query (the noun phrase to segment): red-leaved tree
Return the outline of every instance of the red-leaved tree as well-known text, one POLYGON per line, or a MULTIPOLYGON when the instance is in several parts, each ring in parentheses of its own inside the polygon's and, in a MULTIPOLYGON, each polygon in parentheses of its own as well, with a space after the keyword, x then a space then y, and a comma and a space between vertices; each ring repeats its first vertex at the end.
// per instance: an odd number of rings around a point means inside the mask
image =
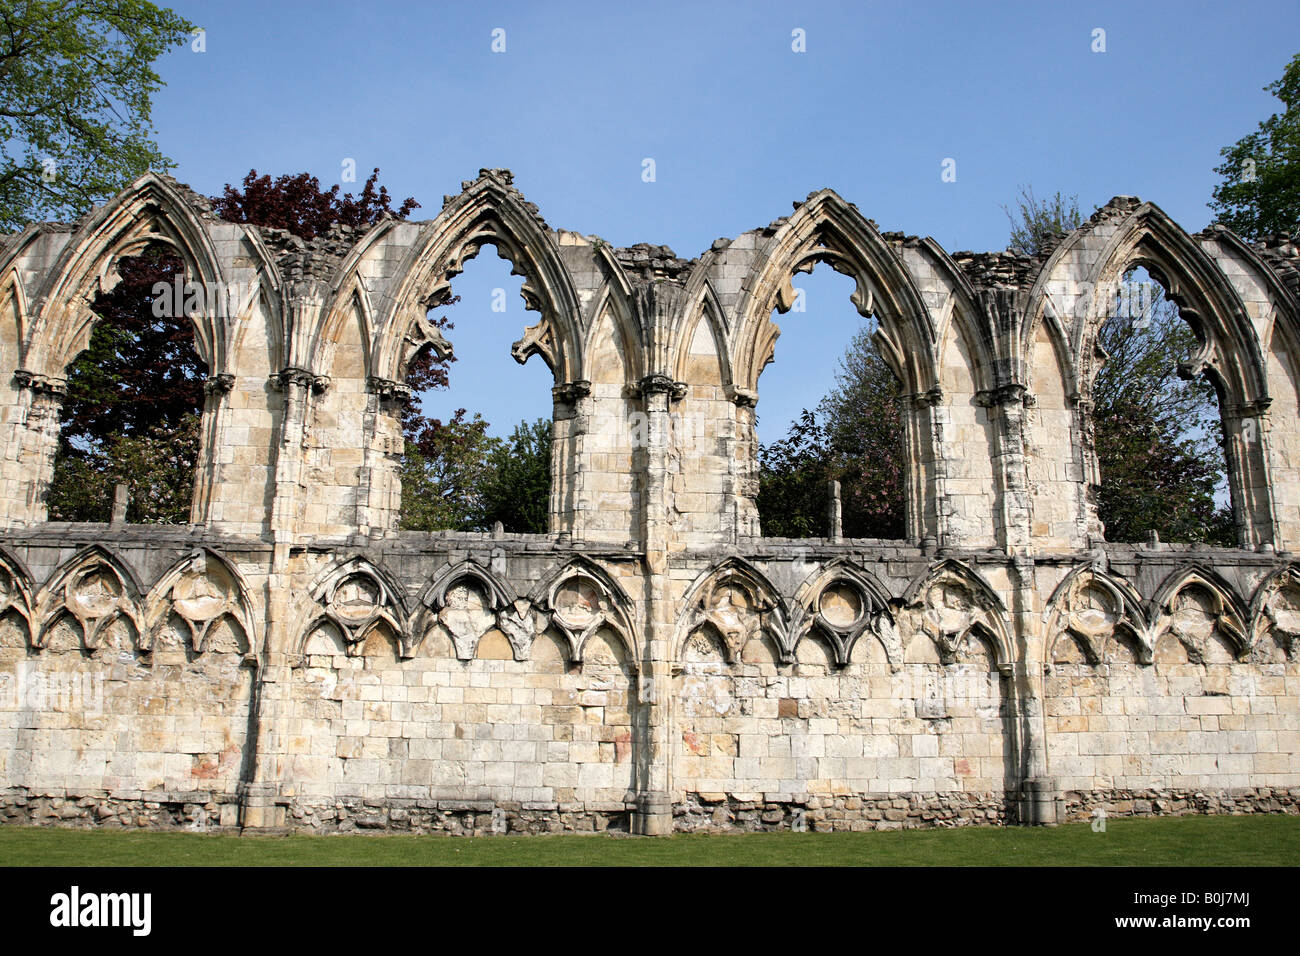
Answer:
MULTIPOLYGON (((69 366, 59 445, 47 506, 52 520, 103 521, 109 518, 114 483, 127 482, 131 500, 128 521, 155 523, 182 523, 188 520, 197 457, 204 381, 209 371, 195 353, 192 324, 178 309, 153 311, 153 287, 160 282, 170 286, 184 271, 183 263, 165 247, 155 247, 116 263, 122 280, 111 292, 99 294, 91 308, 99 317, 87 347, 69 366)), ((335 223, 362 230, 386 217, 405 218, 420 205, 410 197, 394 210, 387 189, 378 185, 379 169, 375 169, 358 195, 341 194, 339 185, 323 190, 317 178, 306 173, 275 178, 250 170, 240 189, 227 184, 220 196, 211 198, 216 212, 229 221, 285 230, 308 241, 327 232, 335 223)), ((413 361, 408 382, 416 392, 448 385, 447 362, 427 352, 413 361)), ((407 436, 435 449, 430 433, 437 433, 440 423, 424 420, 414 402, 402 419, 407 436)))
POLYGON ((294 175, 282 175, 273 180, 270 175, 259 176, 254 168, 245 177, 240 190, 227 183, 221 195, 211 199, 217 214, 228 221, 282 229, 307 240, 314 239, 336 224, 363 229, 388 216, 404 219, 421 205, 412 197, 405 199, 397 210, 392 209, 388 190, 377 184, 379 169, 375 168, 356 198, 350 193, 339 195, 339 184, 325 191, 316 177, 304 172, 294 175))

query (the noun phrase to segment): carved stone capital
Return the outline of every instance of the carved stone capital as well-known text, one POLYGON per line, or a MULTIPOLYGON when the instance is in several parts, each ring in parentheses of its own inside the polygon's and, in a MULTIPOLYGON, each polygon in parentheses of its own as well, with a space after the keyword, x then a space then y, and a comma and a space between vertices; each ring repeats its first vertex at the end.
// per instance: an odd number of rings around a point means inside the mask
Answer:
POLYGON ((1024 385, 1016 383, 1011 383, 977 391, 975 395, 975 402, 981 406, 988 407, 1009 405, 1030 404, 1027 400, 1028 392, 1024 385))
POLYGON ((936 406, 944 402, 944 394, 941 386, 935 385, 923 392, 914 393, 905 397, 914 407, 920 408, 936 406))
POLYGON ((728 385, 725 389, 727 399, 739 407, 752 408, 756 406, 759 397, 757 392, 752 390, 732 385, 728 385))
POLYGON ((410 386, 403 382, 399 382, 376 376, 368 376, 366 382, 366 386, 368 391, 378 396, 381 402, 390 402, 405 403, 411 399, 412 393, 410 386))
POLYGON ((656 373, 643 377, 638 384, 639 393, 643 398, 653 394, 668 394, 674 400, 680 400, 686 395, 688 387, 686 383, 674 381, 670 376, 656 373))
POLYGON ((270 383, 274 388, 283 389, 290 385, 296 385, 310 390, 314 393, 323 393, 330 385, 332 380, 327 376, 320 376, 304 368, 293 366, 288 366, 279 372, 273 373, 270 377, 270 383))
POLYGON ((555 401, 571 404, 590 395, 592 388, 592 383, 587 380, 578 380, 573 382, 565 383, 554 387, 552 391, 555 401))
POLYGON ((55 396, 61 399, 67 395, 67 384, 66 379, 34 372, 24 369, 17 369, 14 373, 14 377, 19 386, 30 390, 36 394, 55 396))
POLYGON ((220 373, 215 375, 210 376, 205 380, 204 387, 205 394, 224 394, 229 393, 232 389, 234 384, 235 378, 234 374, 224 373, 220 373))
POLYGON ((1252 401, 1229 405, 1224 409, 1227 417, 1237 419, 1266 417, 1272 402, 1271 398, 1262 398, 1252 401))

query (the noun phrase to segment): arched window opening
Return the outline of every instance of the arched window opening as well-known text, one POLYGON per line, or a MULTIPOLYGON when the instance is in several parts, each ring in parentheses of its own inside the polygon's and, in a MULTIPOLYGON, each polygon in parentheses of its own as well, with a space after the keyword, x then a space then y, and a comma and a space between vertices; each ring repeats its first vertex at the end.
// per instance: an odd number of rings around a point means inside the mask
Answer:
POLYGON ((53 521, 108 522, 112 515, 116 485, 126 484, 128 497, 126 522, 154 524, 189 523, 200 445, 204 389, 208 369, 195 350, 193 324, 173 292, 185 279, 184 263, 167 247, 156 244, 115 263, 121 281, 109 291, 98 293, 91 308, 98 318, 87 346, 66 369, 67 389, 52 480, 47 495, 48 517, 53 521))
POLYGON ((1206 374, 1190 380, 1180 376, 1179 367, 1200 348, 1200 339, 1163 288, 1144 267, 1130 268, 1118 288, 1115 305, 1099 334, 1099 344, 1105 355, 1092 387, 1095 446, 1101 481, 1097 499, 1098 516, 1110 542, 1147 541, 1153 533, 1165 541, 1234 546, 1236 526, 1229 491, 1218 393, 1206 374))
POLYGON ((841 532, 844 537, 899 539, 905 537, 905 498, 906 464, 899 382, 872 340, 879 326, 874 316, 865 319, 849 301, 857 283, 825 266, 795 280, 796 300, 789 313, 772 319, 785 327, 777 345, 778 361, 764 374, 758 411, 760 482, 758 509, 763 535, 773 537, 827 537, 831 532, 830 481, 839 481, 841 532), (832 375, 829 367, 835 356, 827 344, 849 340, 832 375))
POLYGON ((519 368, 509 348, 527 326, 540 318, 524 309, 519 293, 524 279, 511 275, 510 262, 482 254, 466 264, 465 272, 455 278, 456 297, 427 315, 454 344, 456 357, 443 362, 427 347, 411 361, 406 380, 412 394, 401 417, 405 451, 401 468, 402 494, 400 528, 407 530, 490 531, 499 520, 507 533, 544 533, 549 530, 551 462, 550 392, 554 377, 540 359, 519 368))

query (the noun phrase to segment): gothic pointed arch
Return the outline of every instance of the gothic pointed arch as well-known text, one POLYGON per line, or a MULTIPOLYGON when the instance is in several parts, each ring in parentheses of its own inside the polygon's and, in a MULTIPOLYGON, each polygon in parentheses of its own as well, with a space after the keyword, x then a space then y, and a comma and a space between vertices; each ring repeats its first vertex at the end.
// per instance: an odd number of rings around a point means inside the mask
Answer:
POLYGON ((34 635, 32 580, 30 573, 21 560, 4 548, 0 548, 0 619, 11 614, 15 615, 22 620, 27 644, 31 645, 34 635))
POLYGON ((1154 643, 1167 633, 1172 633, 1182 644, 1193 664, 1205 661, 1212 636, 1217 633, 1230 644, 1238 658, 1248 654, 1251 642, 1247 623, 1250 619, 1249 610, 1234 588, 1219 574, 1203 565, 1188 564, 1170 573, 1157 589, 1149 604, 1149 616, 1154 643))
MULTIPOLYGON (((80 223, 50 270, 36 297, 35 311, 41 318, 30 327, 23 355, 24 369, 35 374, 61 377, 66 366, 85 348, 97 318, 90 309, 98 293, 110 290, 116 283, 115 262, 155 244, 166 246, 185 262, 189 279, 215 289, 228 289, 220 257, 204 220, 216 221, 204 200, 165 177, 148 172, 80 223)), ((196 350, 212 375, 228 372, 228 345, 237 325, 237 317, 221 317, 206 309, 193 317, 196 350)))
POLYGON ((1143 265, 1163 287, 1202 341, 1202 346, 1188 364, 1190 373, 1208 372, 1228 403, 1268 402, 1267 384, 1260 344, 1241 298, 1218 266, 1190 236, 1154 204, 1147 202, 1138 207, 1108 242, 1092 278, 1093 297, 1090 321, 1079 327, 1080 345, 1077 354, 1087 356, 1101 324, 1106 320, 1110 294, 1129 268, 1143 265))
POLYGON ((1293 659, 1300 651, 1300 565, 1288 564, 1273 571, 1258 586, 1251 600, 1249 637, 1252 650, 1259 647, 1270 634, 1282 648, 1288 659, 1293 659))
POLYGON ((846 558, 839 558, 813 571, 801 584, 792 602, 793 610, 789 631, 797 653, 798 642, 809 639, 816 630, 829 645, 836 665, 843 666, 849 663, 856 643, 870 634, 880 641, 892 671, 897 672, 903 664, 903 649, 890 603, 891 594, 872 573, 846 558))
POLYGON ((254 663, 259 659, 260 635, 259 618, 249 585, 241 572, 223 556, 208 547, 196 549, 176 562, 153 586, 144 600, 142 639, 152 644, 157 631, 174 616, 182 622, 188 633, 192 650, 197 654, 203 653, 216 626, 227 620, 238 626, 248 645, 244 652, 247 660, 254 663))
POLYGON ((791 633, 790 622, 791 616, 786 602, 764 574, 743 558, 733 555, 702 574, 685 595, 674 638, 674 659, 681 659, 686 642, 698 629, 705 628, 717 635, 727 660, 732 663, 739 662, 745 645, 752 640, 767 640, 783 664, 793 662, 797 637, 791 633))
POLYGON ((583 316, 582 363, 576 374, 576 381, 597 381, 600 377, 597 337, 602 331, 602 324, 607 316, 619 347, 627 385, 633 386, 649 373, 648 366, 654 363, 648 347, 653 337, 653 330, 645 327, 638 315, 635 300, 636 292, 622 264, 608 243, 598 238, 579 237, 561 230, 562 241, 588 246, 598 275, 603 277, 583 316))
POLYGON ((639 668, 640 652, 632 615, 632 603, 626 592, 608 571, 590 559, 578 556, 552 571, 533 588, 528 599, 548 626, 554 627, 568 642, 571 662, 582 663, 585 646, 590 638, 600 630, 607 628, 617 634, 624 646, 630 666, 635 670, 639 668))
POLYGON ((406 633, 409 616, 403 588, 389 572, 361 555, 355 555, 334 564, 320 573, 307 591, 310 597, 306 607, 298 615, 303 625, 297 629, 295 652, 300 658, 312 632, 325 621, 331 623, 343 637, 349 656, 358 656, 363 652, 365 640, 377 622, 383 621, 400 641, 406 633))
MULTIPOLYGON (((1100 345, 1101 330, 1111 316, 1118 287, 1127 271, 1141 266, 1159 283, 1197 336, 1198 348, 1180 367, 1181 374, 1192 379, 1204 374, 1216 390, 1224 431, 1228 482, 1240 545, 1251 548, 1278 538, 1265 443, 1254 439, 1254 427, 1242 423, 1266 412, 1271 401, 1261 340, 1239 291, 1209 253, 1153 203, 1117 196, 1061 242, 1041 269, 1028 297, 1026 333, 1031 335, 1042 321, 1050 298, 1068 328, 1075 380, 1068 386, 1078 398, 1083 434, 1083 468, 1090 486, 1099 481, 1091 439, 1091 413, 1093 384, 1106 356, 1100 345)), ((1031 349, 1032 336, 1021 345, 1031 349)))
POLYGON ((394 286, 376 320, 371 375, 392 381, 403 381, 411 359, 427 343, 427 310, 444 303, 451 297, 451 279, 462 271, 464 262, 476 255, 483 245, 495 244, 499 255, 511 261, 514 273, 526 277, 522 292, 527 309, 541 313, 539 323, 528 328, 511 351, 520 363, 536 353, 551 367, 558 385, 574 381, 583 367, 583 340, 580 303, 553 232, 512 184, 514 179, 506 170, 481 170, 478 179, 465 183, 463 191, 448 202, 437 217, 423 226, 401 266, 394 286))
POLYGON ((1080 358, 1078 390, 1086 395, 1096 371, 1095 346, 1101 325, 1107 320, 1115 288, 1128 270, 1142 265, 1159 281, 1202 341, 1200 350, 1189 363, 1189 373, 1209 372, 1229 403, 1266 401, 1268 396, 1259 341, 1240 296, 1212 258, 1155 204, 1117 196, 1087 224, 1068 235, 1047 259, 1030 292, 1022 346, 1026 347, 1055 289, 1058 296, 1067 270, 1085 267, 1087 272, 1078 295, 1056 305, 1057 312, 1064 308, 1075 322, 1071 332, 1071 352, 1080 358), (1105 224, 1109 235, 1098 228, 1105 224))
POLYGON ((604 367, 610 354, 601 355, 602 343, 599 339, 608 331, 612 337, 610 344, 616 352, 616 364, 622 368, 621 384, 629 391, 646 375, 645 366, 644 330, 637 321, 632 291, 620 272, 619 281, 613 278, 608 279, 595 296, 589 324, 584 336, 582 353, 586 363, 577 380, 594 383, 603 380, 612 370, 604 367))
MULTIPOLYGON (((336 354, 342 341, 350 345, 354 340, 360 343, 360 365, 362 369, 373 369, 374 326, 376 321, 374 303, 364 276, 355 275, 345 292, 335 299, 334 307, 328 310, 320 327, 316 330, 307 354, 311 356, 305 366, 318 378, 328 381, 330 377, 337 374, 335 367, 336 354), (348 335, 345 329, 350 322, 357 325, 354 335, 348 335)), ((444 349, 440 343, 436 347, 440 355, 450 354, 449 346, 444 349)), ((438 335, 435 328, 430 335, 431 344, 438 335)))
POLYGON ((930 313, 912 277, 874 226, 852 205, 827 188, 811 194, 788 219, 773 224, 773 230, 759 254, 736 305, 733 353, 736 386, 756 393, 759 375, 771 359, 779 329, 770 319, 773 309, 785 314, 794 305, 793 275, 823 262, 854 279, 858 286, 851 299, 862 316, 878 316, 877 344, 907 393, 925 393, 937 383, 936 336, 930 313))
POLYGON ((378 310, 387 297, 377 290, 380 280, 375 273, 375 261, 383 258, 386 246, 391 243, 400 248, 408 244, 418 233, 421 224, 388 218, 374 223, 350 248, 327 283, 317 281, 313 290, 323 306, 315 313, 304 313, 294 325, 286 361, 290 365, 309 369, 319 375, 328 375, 333 363, 333 349, 340 324, 356 312, 362 316, 365 332, 363 343, 366 374, 374 374, 375 364, 372 358, 378 310))
POLYGON ((1056 649, 1063 640, 1073 641, 1081 650, 1087 662, 1094 665, 1107 661, 1112 652, 1107 649, 1116 641, 1130 641, 1140 663, 1150 664, 1154 649, 1140 595, 1132 585, 1124 579, 1093 567, 1081 566, 1069 573, 1057 586, 1044 609, 1042 620, 1046 624, 1042 659, 1046 668, 1052 666, 1056 649))
MULTIPOLYGON (((225 350, 229 358, 227 365, 236 364, 242 367, 246 360, 242 359, 246 349, 265 353, 265 362, 269 369, 282 369, 287 363, 290 331, 287 323, 292 313, 289 284, 285 280, 272 253, 256 227, 244 227, 242 238, 252 252, 251 263, 256 272, 241 300, 235 299, 232 315, 234 324, 225 350), (247 341, 255 325, 250 321, 253 310, 260 304, 264 314, 268 341, 265 345, 247 341)), ((240 369, 222 367, 233 375, 240 369)))
POLYGON ((918 636, 923 634, 933 641, 943 663, 952 664, 962 658, 972 637, 987 641, 998 668, 1008 667, 1016 660, 1005 608, 999 596, 977 571, 964 562, 950 558, 940 562, 913 580, 903 594, 903 605, 910 613, 913 632, 918 636))
POLYGON ((1044 291, 1041 298, 1042 310, 1033 320, 1025 322, 1022 328, 1022 359, 1027 369, 1035 368, 1034 345, 1035 337, 1041 328, 1045 341, 1049 344, 1061 370, 1063 382, 1063 393, 1069 402, 1077 399, 1078 372, 1067 329, 1064 323, 1061 310, 1057 305, 1050 292, 1044 291))
MULTIPOLYGON (((61 565, 35 595, 33 647, 45 648, 50 631, 65 617, 75 621, 80 632, 85 650, 92 651, 99 647, 102 637, 115 620, 124 619, 130 623, 138 643, 143 634, 139 604, 144 591, 137 574, 126 561, 104 546, 96 544, 81 549, 61 565)), ((147 650, 146 646, 138 645, 138 650, 147 650)))
POLYGON ((19 356, 19 350, 25 340, 30 323, 30 309, 25 288, 16 271, 12 268, 5 271, 0 271, 0 322, 4 323, 0 336, 0 342, 8 349, 12 349, 14 354, 10 357, 16 364, 19 356))
POLYGON ((1200 235, 1224 246, 1246 263, 1251 276, 1263 285, 1273 302, 1277 304, 1293 334, 1300 337, 1300 294, 1287 284, 1264 256, 1229 228, 1219 223, 1213 223, 1200 235))
POLYGON ((673 380, 690 384, 692 377, 690 370, 693 356, 697 351, 691 347, 699 336, 702 325, 712 337, 712 345, 716 355, 719 384, 723 390, 734 394, 735 385, 728 331, 727 314, 708 275, 708 259, 693 271, 687 285, 685 297, 688 306, 678 318, 677 326, 672 330, 673 343, 670 351, 674 359, 673 380))
POLYGON ((528 660, 537 631, 537 623, 530 600, 520 597, 509 583, 473 559, 467 559, 441 568, 421 591, 409 636, 409 647, 404 643, 403 656, 414 656, 415 650, 430 631, 439 625, 446 632, 460 660, 471 660, 484 634, 495 628, 506 637, 516 661, 528 660))
MULTIPOLYGON (((999 379, 998 367, 1013 368, 1004 353, 1005 325, 1017 317, 1017 311, 1005 307, 1005 302, 988 291, 977 290, 966 273, 943 247, 930 237, 918 240, 905 240, 905 246, 914 244, 926 268, 942 278, 942 285, 947 291, 941 304, 932 299, 927 302, 934 327, 935 338, 942 350, 945 331, 951 329, 961 337, 970 358, 969 374, 976 389, 984 393, 1003 385, 1016 384, 1012 379, 999 379)), ((941 364, 945 358, 941 353, 937 359, 941 364)))

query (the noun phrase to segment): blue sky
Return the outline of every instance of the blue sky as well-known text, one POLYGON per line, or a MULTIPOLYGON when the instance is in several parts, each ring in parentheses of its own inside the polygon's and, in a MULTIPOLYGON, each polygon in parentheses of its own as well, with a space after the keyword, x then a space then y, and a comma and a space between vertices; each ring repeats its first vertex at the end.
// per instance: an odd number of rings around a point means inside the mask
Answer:
MULTIPOLYGON (((311 172, 328 186, 339 181, 344 159, 355 159, 361 181, 375 165, 395 198, 417 197, 425 219, 482 166, 506 166, 552 226, 599 234, 617 245, 660 242, 691 258, 712 243, 789 213, 792 202, 825 185, 834 188, 885 229, 932 236, 949 250, 1005 248, 1009 225, 1002 209, 1026 183, 1039 194, 1077 193, 1085 214, 1117 193, 1153 200, 1191 231, 1207 225, 1219 149, 1249 132, 1279 105, 1263 90, 1300 48, 1300 5, 1295 3, 999 4, 844 3, 304 3, 175 2, 172 7, 206 30, 204 53, 179 48, 158 63, 167 85, 155 99, 154 124, 177 177, 209 195, 248 172, 311 172), (956 182, 940 181, 945 158, 956 160, 956 182), (656 182, 641 181, 643 159, 655 159, 656 182), (505 53, 491 52, 495 28, 505 29, 505 53), (806 53, 791 51, 794 29, 805 31, 806 53), (1096 28, 1105 30, 1106 52, 1091 51, 1096 28)), ((450 312, 458 354, 451 394, 433 397, 429 407, 442 414, 460 405, 482 412, 501 434, 516 420, 549 412, 549 376, 536 358, 520 370, 508 356, 508 344, 536 317, 523 311, 509 267, 488 253, 471 263, 456 287, 463 301, 450 312), (507 313, 490 312, 491 291, 508 289, 507 313)), ((806 279, 808 312, 791 318, 761 384, 760 433, 769 442, 827 390, 836 357, 857 328, 844 278, 819 270, 806 279)))

